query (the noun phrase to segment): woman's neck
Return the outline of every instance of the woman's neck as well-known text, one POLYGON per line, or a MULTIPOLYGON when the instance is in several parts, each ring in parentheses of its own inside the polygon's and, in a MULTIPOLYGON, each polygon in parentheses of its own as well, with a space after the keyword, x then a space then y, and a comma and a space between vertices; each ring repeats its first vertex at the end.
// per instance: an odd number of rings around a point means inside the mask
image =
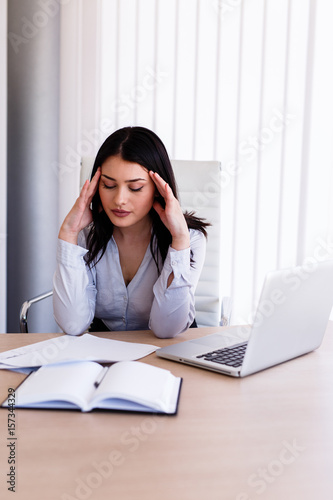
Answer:
POLYGON ((127 242, 149 241, 151 237, 151 231, 152 225, 150 219, 148 221, 146 220, 141 221, 133 226, 127 227, 121 228, 123 227, 114 226, 113 231, 113 235, 116 241, 129 241, 127 242))

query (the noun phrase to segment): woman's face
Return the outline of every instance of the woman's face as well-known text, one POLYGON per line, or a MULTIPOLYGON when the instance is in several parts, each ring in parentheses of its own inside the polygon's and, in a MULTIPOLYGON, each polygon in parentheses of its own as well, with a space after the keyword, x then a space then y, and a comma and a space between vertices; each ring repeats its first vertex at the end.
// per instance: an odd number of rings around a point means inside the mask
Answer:
POLYGON ((156 190, 155 184, 151 179, 147 170, 138 164, 126 161, 119 156, 109 157, 101 166, 101 175, 99 185, 99 193, 102 205, 105 212, 114 226, 121 228, 130 227, 146 221, 150 223, 149 211, 151 210, 154 201, 156 190))

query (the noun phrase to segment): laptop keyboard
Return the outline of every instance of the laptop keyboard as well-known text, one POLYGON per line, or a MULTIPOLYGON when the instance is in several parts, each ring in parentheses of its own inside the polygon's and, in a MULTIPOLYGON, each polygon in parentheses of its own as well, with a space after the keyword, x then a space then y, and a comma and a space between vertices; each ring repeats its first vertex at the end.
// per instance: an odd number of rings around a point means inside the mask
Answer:
POLYGON ((202 359, 216 363, 222 364, 233 367, 238 367, 242 365, 247 345, 247 342, 228 348, 225 348, 213 351, 201 355, 195 356, 198 358, 202 358, 202 359))

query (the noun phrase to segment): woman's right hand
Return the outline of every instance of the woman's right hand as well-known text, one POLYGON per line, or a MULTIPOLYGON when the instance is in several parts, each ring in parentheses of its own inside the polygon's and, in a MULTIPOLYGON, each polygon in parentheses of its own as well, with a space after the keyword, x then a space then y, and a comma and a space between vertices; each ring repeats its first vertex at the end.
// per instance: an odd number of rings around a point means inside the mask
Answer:
POLYGON ((72 208, 66 217, 60 229, 58 238, 73 244, 78 244, 78 236, 80 231, 92 222, 92 213, 90 207, 92 199, 97 190, 101 173, 100 174, 100 169, 99 167, 91 181, 87 180, 81 190, 80 194, 72 208))

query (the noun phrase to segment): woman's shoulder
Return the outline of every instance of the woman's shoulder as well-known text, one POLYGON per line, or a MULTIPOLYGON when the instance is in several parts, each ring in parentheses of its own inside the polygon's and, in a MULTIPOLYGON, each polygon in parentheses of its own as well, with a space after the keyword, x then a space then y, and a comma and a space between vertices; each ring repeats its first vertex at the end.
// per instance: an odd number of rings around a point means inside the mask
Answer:
POLYGON ((190 237, 190 244, 192 249, 193 247, 194 246, 206 247, 206 237, 203 233, 203 232, 197 229, 189 229, 190 237))
POLYGON ((204 234, 201 230, 197 229, 189 228, 190 238, 190 239, 195 238, 206 238, 204 234))

